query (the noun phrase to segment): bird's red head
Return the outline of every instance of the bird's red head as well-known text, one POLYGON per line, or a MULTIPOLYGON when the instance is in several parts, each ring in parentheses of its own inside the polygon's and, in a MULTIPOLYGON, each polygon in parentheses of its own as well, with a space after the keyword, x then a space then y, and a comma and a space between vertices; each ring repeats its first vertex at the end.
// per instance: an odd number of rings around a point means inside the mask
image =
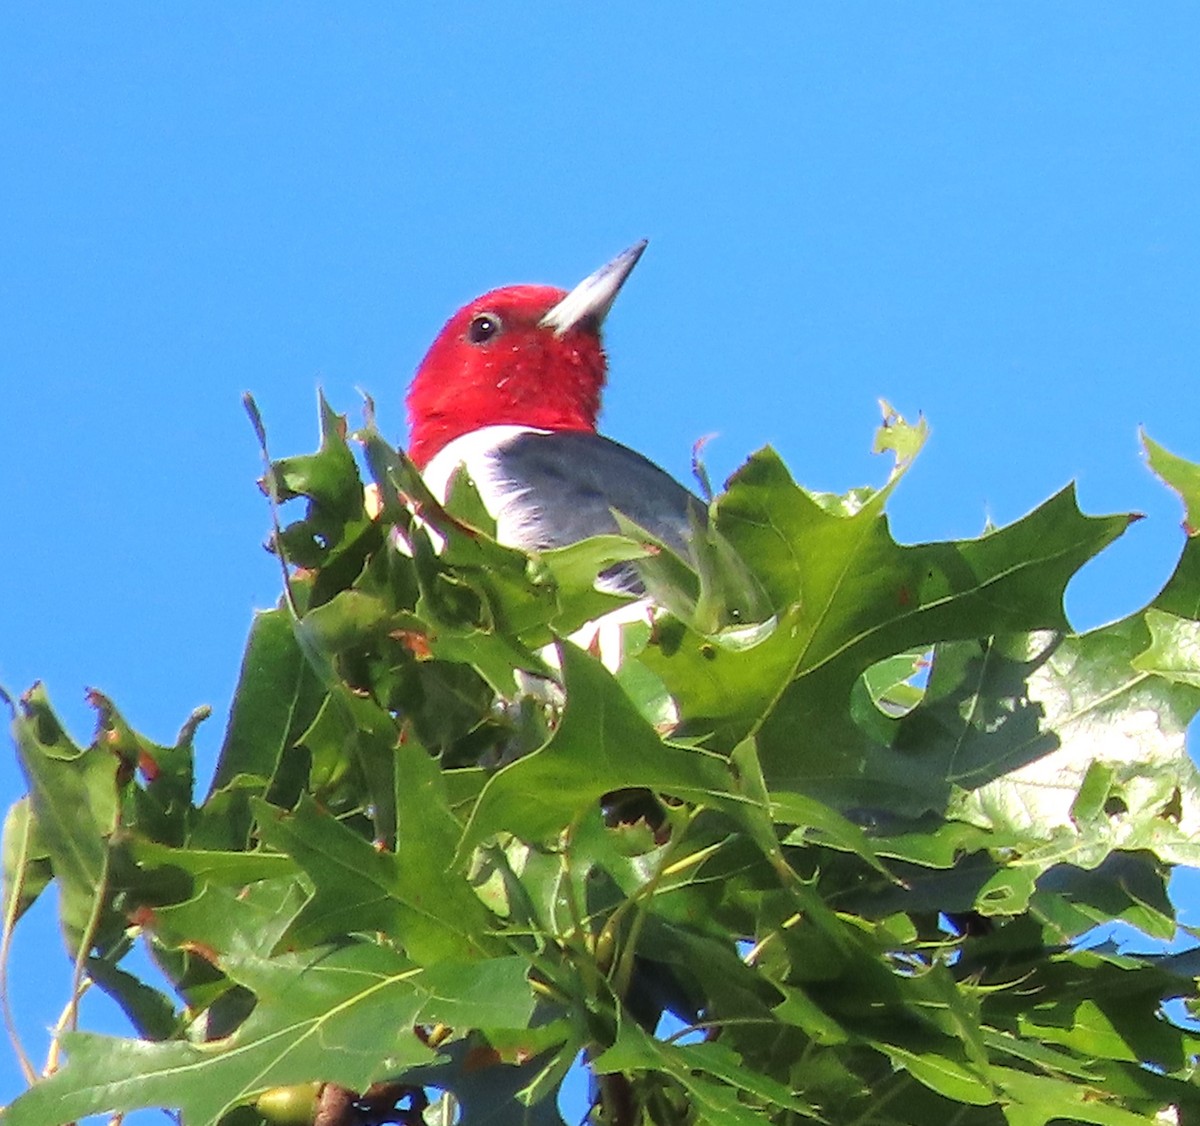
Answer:
POLYGON ((621 286, 645 248, 644 241, 632 247, 568 292, 549 286, 525 285, 505 287, 479 297, 453 315, 434 341, 419 368, 407 397, 410 432, 409 454, 421 468, 448 442, 466 433, 489 425, 508 424, 555 430, 594 430, 607 366, 599 329, 621 286))

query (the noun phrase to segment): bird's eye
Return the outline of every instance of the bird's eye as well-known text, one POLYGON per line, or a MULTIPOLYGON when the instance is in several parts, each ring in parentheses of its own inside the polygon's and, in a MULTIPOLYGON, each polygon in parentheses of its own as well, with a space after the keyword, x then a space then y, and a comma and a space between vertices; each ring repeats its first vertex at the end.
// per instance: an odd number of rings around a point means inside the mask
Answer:
POLYGON ((474 344, 481 344, 485 343, 494 337, 501 331, 502 325, 499 317, 493 313, 480 313, 471 320, 467 332, 467 339, 474 344))

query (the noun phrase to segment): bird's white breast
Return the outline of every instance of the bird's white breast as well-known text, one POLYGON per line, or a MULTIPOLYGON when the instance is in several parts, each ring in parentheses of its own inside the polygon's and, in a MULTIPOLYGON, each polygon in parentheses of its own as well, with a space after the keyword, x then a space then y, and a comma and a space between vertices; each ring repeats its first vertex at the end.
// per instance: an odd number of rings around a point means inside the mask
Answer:
POLYGON ((498 541, 511 546, 530 547, 527 528, 531 505, 526 490, 522 490, 500 474, 497 452, 502 446, 524 433, 545 434, 550 431, 519 425, 492 425, 475 430, 454 439, 435 454, 423 472, 424 479, 433 494, 444 502, 454 473, 461 465, 468 472, 486 509, 496 521, 498 541))

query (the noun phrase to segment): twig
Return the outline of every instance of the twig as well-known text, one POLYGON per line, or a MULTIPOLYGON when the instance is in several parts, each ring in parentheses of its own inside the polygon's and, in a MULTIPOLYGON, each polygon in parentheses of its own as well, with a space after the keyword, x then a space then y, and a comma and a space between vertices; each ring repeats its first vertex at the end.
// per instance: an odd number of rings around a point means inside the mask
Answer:
POLYGON ((51 1041, 42 1075, 42 1079, 48 1077, 58 1069, 61 1039, 73 1018, 77 1015, 78 1003, 82 996, 92 984, 88 979, 81 982, 79 989, 72 994, 51 1031, 51 1041))

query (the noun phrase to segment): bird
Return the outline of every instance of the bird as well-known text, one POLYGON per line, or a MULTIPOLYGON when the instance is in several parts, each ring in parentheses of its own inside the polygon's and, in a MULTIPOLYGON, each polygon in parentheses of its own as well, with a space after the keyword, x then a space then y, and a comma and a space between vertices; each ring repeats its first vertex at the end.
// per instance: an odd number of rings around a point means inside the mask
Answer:
MULTIPOLYGON (((458 309, 438 334, 418 368, 407 395, 410 456, 433 493, 444 501, 455 473, 465 467, 495 523, 497 540, 529 552, 568 546, 592 536, 620 531, 617 512, 685 560, 692 560, 694 529, 706 521, 707 507, 694 494, 647 457, 598 432, 597 423, 609 365, 600 332, 613 303, 647 247, 645 239, 624 250, 569 291, 546 285, 512 285, 492 290, 458 309)), ((643 594, 643 585, 633 565, 617 565, 602 576, 600 586, 616 593, 643 594)))

